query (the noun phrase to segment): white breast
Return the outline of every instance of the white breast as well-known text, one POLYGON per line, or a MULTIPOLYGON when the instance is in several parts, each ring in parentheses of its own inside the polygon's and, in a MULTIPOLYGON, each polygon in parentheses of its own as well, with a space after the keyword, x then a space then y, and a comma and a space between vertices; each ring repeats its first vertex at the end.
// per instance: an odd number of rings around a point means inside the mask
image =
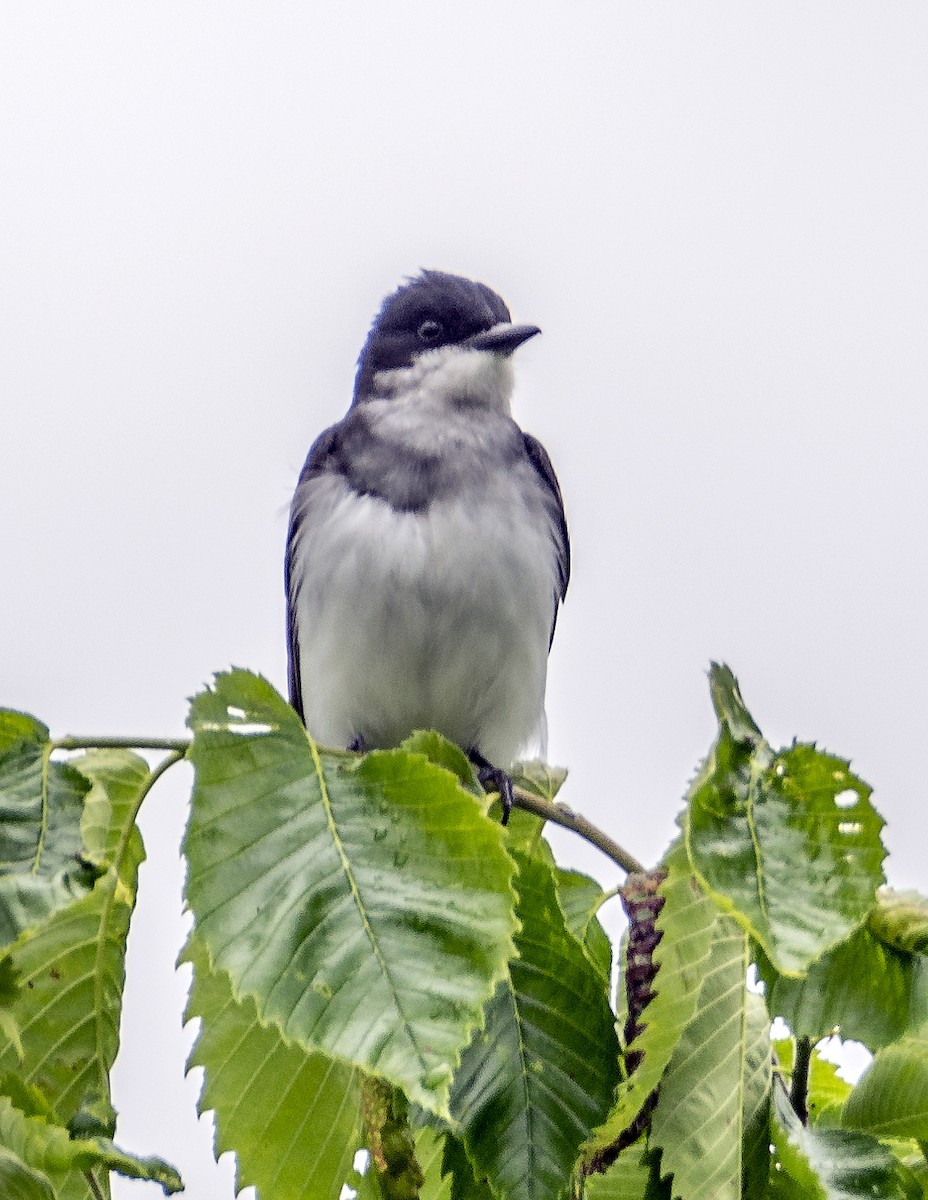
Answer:
POLYGON ((498 471, 480 488, 432 504, 425 513, 397 513, 383 499, 355 494, 340 475, 315 478, 311 509, 301 523, 291 562, 305 719, 309 731, 323 744, 346 746, 360 736, 369 747, 396 745, 415 728, 435 728, 466 749, 475 748, 496 765, 508 766, 543 728, 546 663, 556 584, 555 554, 541 504, 541 483, 527 461, 512 472, 498 471))

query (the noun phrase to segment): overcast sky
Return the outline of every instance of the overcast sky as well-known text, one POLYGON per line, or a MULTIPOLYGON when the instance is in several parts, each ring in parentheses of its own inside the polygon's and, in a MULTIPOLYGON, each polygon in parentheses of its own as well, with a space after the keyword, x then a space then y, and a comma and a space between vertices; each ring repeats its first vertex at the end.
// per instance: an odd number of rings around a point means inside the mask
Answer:
MULTIPOLYGON (((851 757, 888 821, 889 879, 901 886, 927 885, 925 843, 928 351, 928 8, 922 3, 637 4, 614 0, 418 3, 4 3, 0 9, 0 563, 0 704, 33 711, 58 733, 180 735, 188 697, 218 669, 245 665, 286 686, 282 565, 288 499, 310 441, 347 407, 356 357, 380 298, 422 265, 475 276, 503 293, 517 320, 540 324, 544 335, 520 351, 516 417, 546 443, 563 485, 574 550, 574 575, 555 641, 548 692, 551 759, 572 768, 564 796, 650 864, 668 843, 685 785, 715 732, 704 672, 712 657, 730 662, 756 719, 775 743, 797 736, 851 757)), ((230 1164, 211 1165, 209 1125, 194 1118, 197 1080, 182 1081, 187 1038, 178 1032, 186 979, 170 973, 181 938, 178 850, 188 778, 183 767, 150 797, 142 818, 147 845, 115 1095, 123 1143, 176 1162, 194 1200, 232 1198, 230 1164)), ((565 857, 615 883, 606 863, 559 837, 565 857)), ((154 1185, 119 1183, 119 1200, 160 1196, 154 1185)))

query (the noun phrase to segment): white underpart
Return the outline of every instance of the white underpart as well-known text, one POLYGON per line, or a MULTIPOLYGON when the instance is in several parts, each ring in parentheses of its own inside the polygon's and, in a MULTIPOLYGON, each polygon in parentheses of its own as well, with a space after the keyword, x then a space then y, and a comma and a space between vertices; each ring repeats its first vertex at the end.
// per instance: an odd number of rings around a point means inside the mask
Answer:
MULTIPOLYGON (((527 459, 514 470, 490 471, 479 485, 463 483, 460 494, 433 502, 425 513, 400 513, 380 498, 356 495, 340 475, 316 479, 292 562, 293 577, 302 581, 296 603, 304 711, 307 728, 322 743, 344 747, 360 735, 370 747, 395 745, 416 728, 435 728, 465 749, 476 749, 497 766, 509 766, 524 749, 543 749, 546 664, 556 585, 555 553, 542 505, 544 485, 527 459)), ((437 352, 425 355, 403 378, 376 381, 393 398, 369 402, 379 435, 388 439, 462 456, 492 456, 507 420, 512 381, 510 361, 482 351, 437 352), (465 386, 470 403, 452 403, 465 386)))
POLYGON ((401 398, 401 403, 408 403, 420 409, 431 401, 441 402, 444 397, 453 396, 509 414, 514 378, 511 357, 455 346, 450 346, 421 353, 412 366, 380 372, 373 379, 376 393, 401 398))

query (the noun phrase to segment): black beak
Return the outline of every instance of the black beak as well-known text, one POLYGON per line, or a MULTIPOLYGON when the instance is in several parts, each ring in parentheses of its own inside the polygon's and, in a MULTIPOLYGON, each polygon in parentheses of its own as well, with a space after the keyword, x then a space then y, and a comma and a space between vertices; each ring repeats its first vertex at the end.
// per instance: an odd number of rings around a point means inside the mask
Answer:
POLYGON ((517 325, 506 322, 502 322, 467 339, 464 344, 474 349, 491 351, 503 356, 509 356, 523 343, 541 332, 537 326, 529 325, 517 325))

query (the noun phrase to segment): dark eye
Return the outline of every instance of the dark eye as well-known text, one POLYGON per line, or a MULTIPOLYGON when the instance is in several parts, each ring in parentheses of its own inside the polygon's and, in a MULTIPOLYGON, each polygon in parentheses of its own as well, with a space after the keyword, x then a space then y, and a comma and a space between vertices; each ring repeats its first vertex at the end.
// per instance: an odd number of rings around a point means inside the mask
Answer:
POLYGON ((430 319, 426 319, 418 326, 417 335, 419 340, 425 343, 434 343, 440 340, 444 332, 443 327, 440 322, 430 319))

